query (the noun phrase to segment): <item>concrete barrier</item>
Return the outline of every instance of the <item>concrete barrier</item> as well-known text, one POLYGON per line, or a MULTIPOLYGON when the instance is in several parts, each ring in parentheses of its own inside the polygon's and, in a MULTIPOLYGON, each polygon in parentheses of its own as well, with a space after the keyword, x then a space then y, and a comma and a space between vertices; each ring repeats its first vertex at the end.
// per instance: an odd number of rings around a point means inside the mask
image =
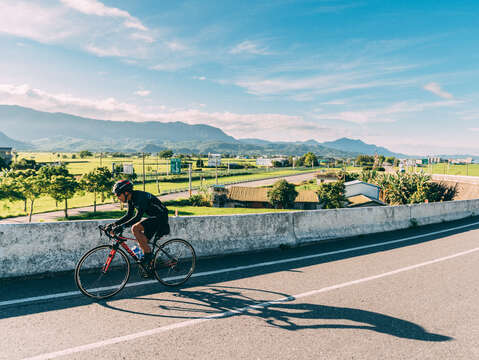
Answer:
MULTIPOLYGON (((199 257, 214 256, 273 248, 283 245, 295 246, 320 241, 395 230, 407 228, 413 225, 422 225, 455 220, 479 214, 479 199, 438 203, 383 207, 373 207, 259 214, 219 216, 170 217, 171 233, 166 239, 174 237, 184 238, 191 242, 199 257)), ((69 222, 22 224, 0 224, 0 278, 23 276, 72 270, 82 254, 94 246, 105 243, 106 239, 100 240, 97 226, 109 221, 73 221, 69 222)))

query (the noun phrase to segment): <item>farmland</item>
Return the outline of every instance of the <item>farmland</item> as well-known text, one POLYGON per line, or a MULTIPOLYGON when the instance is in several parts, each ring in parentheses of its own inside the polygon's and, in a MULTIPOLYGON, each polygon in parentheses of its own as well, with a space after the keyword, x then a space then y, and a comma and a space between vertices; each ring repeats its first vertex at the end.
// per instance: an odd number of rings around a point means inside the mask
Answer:
MULTIPOLYGON (((23 159, 34 160, 38 163, 55 164, 64 163, 71 174, 78 178, 101 165, 111 168, 115 164, 132 163, 138 177, 135 183, 135 189, 147 191, 157 195, 188 189, 189 185, 187 169, 182 169, 182 175, 170 175, 168 169, 168 160, 159 158, 155 156, 145 156, 144 163, 146 181, 143 186, 143 156, 126 157, 98 156, 86 157, 82 159, 76 153, 19 153, 16 161, 23 159)), ((311 168, 301 168, 297 169, 287 168, 281 169, 253 168, 230 170, 226 167, 217 170, 213 168, 200 168, 196 166, 196 159, 191 159, 193 173, 192 188, 216 184, 216 174, 218 174, 218 183, 221 184, 241 182, 295 174, 311 171, 311 168)), ((23 201, 10 202, 3 199, 0 203, 0 218, 27 215, 23 201)), ((34 213, 39 213, 59 210, 63 209, 63 204, 57 202, 48 196, 42 196, 34 202, 34 213)), ((94 200, 93 194, 86 192, 75 194, 69 201, 69 208, 83 207, 92 205, 94 200)), ((256 160, 248 159, 226 159, 227 163, 248 167, 254 166, 256 160)), ((201 213, 200 209, 184 209, 184 215, 201 213)), ((218 210, 201 210, 213 214, 218 214, 218 210)), ((112 202, 112 198, 106 198, 103 203, 99 200, 99 204, 112 202)), ((208 159, 201 159, 206 163, 208 159)))

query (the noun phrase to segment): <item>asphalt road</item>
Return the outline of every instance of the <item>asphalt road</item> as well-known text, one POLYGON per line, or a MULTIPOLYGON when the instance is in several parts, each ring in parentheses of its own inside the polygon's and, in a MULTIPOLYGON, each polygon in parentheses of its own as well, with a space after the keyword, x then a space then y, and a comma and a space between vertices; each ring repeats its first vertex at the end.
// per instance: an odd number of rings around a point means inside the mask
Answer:
POLYGON ((462 221, 356 238, 305 247, 270 251, 212 259, 200 259, 196 272, 186 285, 177 289, 169 289, 152 280, 143 283, 136 277, 130 279, 130 286, 109 301, 94 302, 76 292, 71 274, 49 278, 0 282, 0 359, 163 359, 479 359, 479 310, 478 306, 479 232, 479 216, 462 221))
MULTIPOLYGON (((62 210, 44 213, 34 214, 32 216, 32 222, 53 222, 60 218, 64 218, 64 211, 62 210)), ((237 186, 255 187, 273 184, 280 179, 278 178, 274 178, 270 179, 266 179, 235 184, 237 186)), ((294 175, 282 177, 292 183, 299 183, 305 180, 309 180, 315 176, 315 173, 306 173, 304 174, 294 175)), ((186 191, 185 192, 181 192, 164 195, 159 197, 162 201, 172 200, 182 198, 187 198, 190 192, 186 191)), ((0 219, 0 223, 29 223, 29 216, 20 216, 18 217, 0 219)), ((119 210, 120 207, 119 203, 111 203, 109 204, 97 205, 97 210, 102 211, 119 210)), ((93 211, 93 206, 88 207, 69 209, 68 212, 70 216, 77 215, 84 213, 93 211)), ((196 191, 192 192, 196 194, 196 191)))

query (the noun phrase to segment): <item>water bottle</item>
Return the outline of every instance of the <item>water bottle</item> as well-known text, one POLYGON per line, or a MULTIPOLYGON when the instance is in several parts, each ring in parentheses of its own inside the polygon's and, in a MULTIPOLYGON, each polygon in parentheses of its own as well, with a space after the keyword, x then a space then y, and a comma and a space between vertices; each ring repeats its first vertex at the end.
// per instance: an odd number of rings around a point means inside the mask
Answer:
POLYGON ((139 247, 135 245, 131 249, 135 254, 138 258, 140 260, 142 259, 144 255, 142 251, 139 247))

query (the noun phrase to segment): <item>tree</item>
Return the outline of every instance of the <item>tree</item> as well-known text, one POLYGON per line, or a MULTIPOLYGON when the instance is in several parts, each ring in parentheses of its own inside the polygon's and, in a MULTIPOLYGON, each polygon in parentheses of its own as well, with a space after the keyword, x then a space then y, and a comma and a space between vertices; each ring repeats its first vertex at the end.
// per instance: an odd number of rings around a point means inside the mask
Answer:
POLYGON ((27 199, 24 195, 24 189, 28 186, 25 179, 34 174, 36 174, 34 170, 30 169, 28 170, 11 170, 6 173, 4 181, 4 186, 8 186, 8 190, 7 193, 9 201, 22 200, 24 203, 24 212, 27 213, 27 199))
POLYGON ((45 193, 47 185, 43 177, 39 176, 37 170, 30 169, 26 170, 9 171, 4 180, 6 184, 3 190, 7 190, 7 195, 10 200, 25 200, 25 212, 26 210, 26 205, 28 199, 30 202, 29 223, 30 222, 33 214, 35 200, 45 193))
POLYGON ((75 178, 71 175, 55 175, 49 180, 51 181, 48 187, 48 194, 55 200, 59 202, 63 200, 65 205, 64 210, 65 214, 65 218, 68 219, 68 199, 72 198, 75 194, 77 190, 79 185, 75 178))
POLYGON ((357 165, 361 166, 366 165, 372 166, 374 163, 374 156, 364 155, 358 155, 356 159, 356 161, 357 165))
POLYGON ((311 152, 309 152, 304 155, 304 166, 317 166, 318 164, 318 160, 315 154, 311 152))
POLYGON ((268 197, 269 201, 274 208, 281 208, 285 209, 294 207, 294 202, 298 194, 298 193, 295 189, 295 185, 290 183, 283 179, 278 181, 273 185, 272 189, 268 191, 268 197))
POLYGON ((35 160, 21 159, 20 161, 16 162, 11 165, 11 169, 16 170, 22 170, 31 169, 38 170, 39 166, 36 162, 35 160))
POLYGON ((68 170, 64 164, 57 166, 44 166, 38 171, 39 175, 47 185, 46 186, 46 193, 52 197, 56 202, 65 201, 65 217, 68 218, 68 212, 67 214, 68 204, 67 200, 74 196, 75 193, 78 188, 78 183, 68 170))
POLYGON ((159 151, 159 156, 162 158, 171 158, 173 155, 173 151, 168 149, 169 150, 164 150, 160 152, 159 151))
POLYGON ((345 187, 343 181, 336 181, 338 182, 325 183, 321 184, 319 189, 317 193, 319 198, 320 203, 322 204, 322 208, 327 209, 342 208, 347 200, 345 196, 345 187))
POLYGON ((88 173, 83 175, 80 181, 80 188, 86 191, 94 194, 94 212, 96 214, 97 194, 101 194, 101 200, 103 201, 105 197, 105 194, 109 193, 114 183, 112 176, 112 174, 108 168, 104 167, 99 167, 88 173))
POLYGON ((0 170, 4 169, 8 169, 9 167, 9 166, 5 160, 5 158, 4 160, 1 156, 0 158, 0 170))
POLYGON ((91 152, 88 150, 81 150, 79 154, 80 158, 90 157, 93 156, 92 152, 91 152))
POLYGON ((203 168, 204 166, 204 161, 200 158, 199 157, 196 161, 196 167, 199 168, 203 168))

